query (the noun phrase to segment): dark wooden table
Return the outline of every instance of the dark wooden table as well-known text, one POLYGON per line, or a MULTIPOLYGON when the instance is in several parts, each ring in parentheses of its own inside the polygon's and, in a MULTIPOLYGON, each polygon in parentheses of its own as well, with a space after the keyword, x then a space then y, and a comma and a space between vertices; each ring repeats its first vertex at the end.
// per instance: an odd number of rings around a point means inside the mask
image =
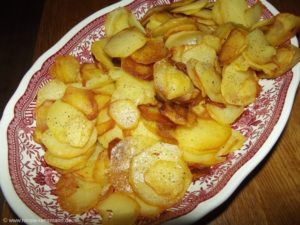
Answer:
MULTIPOLYGON (((198 224, 223 225, 295 225, 300 224, 300 131, 300 95, 298 91, 290 118, 284 131, 269 155, 263 161, 248 177, 225 203, 196 223, 198 224)), ((1 7, 0 20, 1 27, 0 44, 0 115, 2 115, 5 105, 17 87, 22 77, 37 58, 54 44, 70 29, 84 18, 96 11, 116 1, 116 0, 40 0, 21 1, 11 0, 1 7)), ((282 12, 288 12, 300 15, 300 6, 298 0, 269 0, 273 5, 282 12)), ((1 192, 0 194, 0 205, 1 215, 0 224, 3 224, 3 218, 18 218, 7 204, 1 192)), ((14 221, 9 224, 22 224, 14 221)))

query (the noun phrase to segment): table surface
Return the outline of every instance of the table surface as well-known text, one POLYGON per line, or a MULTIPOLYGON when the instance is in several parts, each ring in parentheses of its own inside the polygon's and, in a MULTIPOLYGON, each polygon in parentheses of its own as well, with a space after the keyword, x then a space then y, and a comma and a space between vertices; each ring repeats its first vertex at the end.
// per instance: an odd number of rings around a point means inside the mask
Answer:
MULTIPOLYGON (((225 225, 243 225, 247 224, 266 225, 293 225, 300 224, 300 139, 300 120, 300 95, 298 91, 289 120, 281 136, 270 153, 263 161, 245 180, 226 202, 196 223, 198 224, 225 225)), ((0 93, 0 115, 2 115, 5 105, 17 87, 22 77, 38 57, 58 41, 66 32, 83 19, 94 12, 116 1, 116 0, 33 0, 29 1, 9 1, 8 5, 1 9, 0 21, 1 25, 0 46, 0 72, 1 76, 0 93)), ((300 9, 298 0, 269 0, 280 12, 289 12, 300 16, 300 9)), ((0 191, 0 206, 1 214, 0 225, 5 218, 17 218, 6 202, 0 191)), ((23 224, 11 221, 10 224, 23 224)))

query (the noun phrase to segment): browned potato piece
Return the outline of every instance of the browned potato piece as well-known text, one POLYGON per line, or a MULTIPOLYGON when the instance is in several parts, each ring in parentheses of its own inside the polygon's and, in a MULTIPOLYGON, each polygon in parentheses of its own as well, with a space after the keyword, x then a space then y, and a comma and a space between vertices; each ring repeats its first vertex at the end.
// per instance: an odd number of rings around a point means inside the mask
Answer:
POLYGON ((288 40, 296 34, 300 27, 300 17, 287 13, 281 13, 277 15, 276 15, 274 23, 268 29, 265 34, 267 41, 273 46, 278 46, 282 44, 288 40))
POLYGON ((68 86, 62 99, 62 101, 63 101, 73 106, 80 111, 85 114, 86 117, 90 120, 91 120, 96 118, 98 113, 98 108, 97 103, 94 98, 94 93, 91 91, 86 89, 76 88, 77 87, 68 86))
POLYGON ((240 55, 247 46, 247 38, 246 40, 247 34, 248 33, 241 29, 232 29, 230 33, 224 44, 222 46, 221 50, 219 54, 219 62, 223 65, 228 64, 230 63, 240 55))
POLYGON ((139 63, 138 63, 135 61, 130 57, 126 57, 121 60, 121 66, 123 70, 136 77, 143 80, 153 80, 153 66, 151 65, 146 65, 139 63))
POLYGON ((137 50, 144 46, 146 44, 147 40, 144 34, 141 32, 136 28, 132 27, 133 28, 127 28, 123 30, 111 37, 105 45, 104 47, 104 51, 111 57, 123 57, 121 58, 127 57, 137 50))
POLYGON ((98 111, 102 110, 103 108, 107 107, 110 101, 111 97, 110 95, 98 94, 94 96, 94 98, 96 102, 98 107, 98 111))
POLYGON ((55 192, 58 197, 58 201, 61 207, 65 210, 71 213, 77 214, 81 214, 86 212, 96 206, 97 203, 100 199, 102 192, 102 185, 98 183, 84 181, 75 176, 71 174, 61 176, 56 186, 55 192))
POLYGON ((94 63, 86 63, 82 65, 80 71, 83 84, 84 84, 89 80, 93 78, 100 77, 104 72, 94 63))
POLYGON ((145 45, 141 48, 134 52, 131 56, 132 59, 138 63, 144 64, 149 65, 147 64, 152 64, 164 58, 168 55, 168 51, 164 44, 163 38, 159 37, 157 38, 152 38, 148 39, 145 45))
POLYGON ((56 57, 53 65, 51 66, 49 71, 52 78, 60 80, 64 82, 65 83, 74 83, 78 81, 79 81, 80 75, 80 65, 78 61, 75 57, 70 55, 65 55, 67 56, 58 56, 56 57))

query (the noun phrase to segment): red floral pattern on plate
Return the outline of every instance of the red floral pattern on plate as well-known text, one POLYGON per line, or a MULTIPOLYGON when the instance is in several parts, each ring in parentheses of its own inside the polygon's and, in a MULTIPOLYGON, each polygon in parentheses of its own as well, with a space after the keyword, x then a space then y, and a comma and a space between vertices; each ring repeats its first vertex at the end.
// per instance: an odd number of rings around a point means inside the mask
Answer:
MULTIPOLYGON (((50 220, 55 219, 59 221, 68 221, 68 224, 100 224, 101 219, 99 215, 92 210, 82 215, 72 215, 62 210, 59 206, 53 191, 59 175, 56 171, 47 166, 43 158, 44 151, 41 146, 37 144, 33 141, 32 136, 35 126, 34 114, 35 104, 35 99, 38 89, 47 83, 50 78, 48 72, 48 70, 56 55, 71 54, 75 56, 82 62, 93 62, 90 52, 91 43, 104 35, 104 29, 103 25, 104 15, 91 22, 81 30, 58 51, 44 62, 41 69, 33 75, 24 94, 18 101, 14 109, 14 117, 9 126, 7 132, 9 152, 8 156, 9 166, 9 170, 15 190, 24 203, 33 211, 42 218, 50 220)), ((274 80, 261 80, 262 91, 256 102, 248 107, 240 118, 232 127, 240 131, 248 137, 247 141, 241 149, 228 156, 227 161, 213 167, 210 173, 200 178, 193 183, 186 194, 183 200, 177 205, 165 211, 160 217, 153 220, 141 220, 139 224, 157 224, 162 222, 185 214, 191 211, 200 203, 214 196, 222 189, 237 170, 256 154, 275 126, 281 113, 288 89, 294 73, 290 71, 283 76, 274 80)), ((143 16, 147 10, 155 5, 161 5, 171 2, 167 0, 158 0, 154 1, 146 0, 141 1, 136 1, 127 6, 139 19, 143 16)), ((264 13, 264 17, 270 17, 271 13, 265 8, 264 13)), ((249 1, 250 6, 256 1, 249 1)))

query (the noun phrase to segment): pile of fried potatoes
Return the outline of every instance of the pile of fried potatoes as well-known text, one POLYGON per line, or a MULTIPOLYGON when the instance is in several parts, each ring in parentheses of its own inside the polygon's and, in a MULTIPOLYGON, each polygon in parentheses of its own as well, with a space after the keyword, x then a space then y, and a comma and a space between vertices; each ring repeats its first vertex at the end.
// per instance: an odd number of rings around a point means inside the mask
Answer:
POLYGON ((245 0, 220 0, 213 2, 206 0, 184 0, 173 4, 154 7, 139 21, 127 8, 119 8, 106 15, 105 26, 106 36, 92 43, 91 52, 95 60, 95 63, 81 63, 72 55, 58 56, 49 71, 52 79, 39 90, 37 97, 35 141, 45 146, 44 160, 59 172, 61 176, 56 186, 56 194, 61 208, 71 213, 82 214, 94 208, 101 216, 104 224, 134 224, 141 218, 155 218, 163 211, 177 204, 181 201, 192 181, 200 176, 202 169, 225 161, 228 154, 240 148, 247 138, 230 126, 240 117, 246 106, 254 102, 260 91, 258 80, 262 78, 276 78, 292 68, 300 59, 300 50, 287 41, 295 35, 300 26, 300 17, 286 13, 281 13, 269 19, 261 19, 264 7, 259 1, 249 8, 245 0))

